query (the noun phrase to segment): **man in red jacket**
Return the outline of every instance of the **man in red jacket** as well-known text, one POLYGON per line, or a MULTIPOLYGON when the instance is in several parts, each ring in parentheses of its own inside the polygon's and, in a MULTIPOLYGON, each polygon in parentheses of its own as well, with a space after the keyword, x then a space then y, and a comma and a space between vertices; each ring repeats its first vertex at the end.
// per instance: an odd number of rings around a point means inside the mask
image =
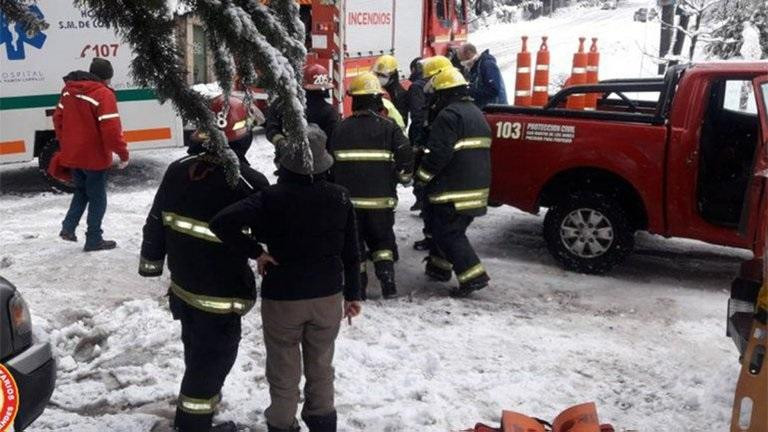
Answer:
POLYGON ((60 237, 68 241, 77 241, 75 230, 86 208, 88 208, 86 239, 84 251, 114 249, 117 242, 103 239, 101 226, 107 203, 106 190, 106 173, 113 160, 112 153, 116 153, 122 162, 117 166, 121 169, 128 165, 129 156, 120 121, 115 93, 108 85, 114 73, 111 63, 105 59, 95 58, 91 64, 89 72, 75 71, 64 77, 65 85, 53 117, 56 136, 61 146, 60 164, 71 169, 76 189, 68 212, 63 222, 60 237))

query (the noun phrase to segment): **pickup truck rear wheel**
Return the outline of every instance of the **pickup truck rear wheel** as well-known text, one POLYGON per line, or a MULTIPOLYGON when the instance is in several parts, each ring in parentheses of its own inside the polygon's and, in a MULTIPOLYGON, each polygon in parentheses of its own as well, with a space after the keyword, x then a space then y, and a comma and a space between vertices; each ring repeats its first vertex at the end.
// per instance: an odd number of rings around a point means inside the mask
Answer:
POLYGON ((625 210, 619 201, 607 195, 593 192, 578 192, 570 195, 549 209, 544 222, 544 235, 548 249, 555 259, 566 269, 589 274, 600 274, 605 273, 624 260, 634 247, 634 230, 625 210))

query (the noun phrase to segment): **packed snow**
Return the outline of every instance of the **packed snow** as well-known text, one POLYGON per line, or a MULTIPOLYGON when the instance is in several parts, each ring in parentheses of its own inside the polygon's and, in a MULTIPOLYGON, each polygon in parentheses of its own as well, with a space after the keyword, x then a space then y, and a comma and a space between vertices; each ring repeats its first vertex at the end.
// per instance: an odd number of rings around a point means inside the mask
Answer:
MULTIPOLYGON (((362 316, 343 328, 337 343, 336 388, 341 431, 454 431, 474 426, 475 422, 497 423, 503 408, 551 420, 567 406, 595 400, 601 421, 613 423, 619 431, 687 431, 727 430, 739 364, 737 349, 725 335, 725 313, 730 282, 748 252, 638 233, 637 250, 622 266, 603 278, 562 271, 548 254, 541 233, 542 218, 507 207, 490 209, 488 216, 476 220, 468 233, 492 278, 492 286, 463 301, 447 297, 448 284, 429 282, 423 274, 423 254, 410 248, 421 236, 421 219, 407 210, 414 201, 410 189, 400 189, 396 231, 401 253, 397 278, 402 297, 393 301, 379 301, 375 284, 362 316)), ((51 342, 59 361, 58 383, 50 407, 29 431, 88 432, 168 431, 184 366, 179 324, 171 319, 165 295, 170 275, 148 280, 137 275, 141 228, 166 165, 184 154, 184 148, 134 153, 128 169, 111 173, 105 235, 118 241, 117 250, 85 254, 79 245, 60 241, 57 236, 70 197, 48 192, 33 164, 0 167, 0 274, 16 284, 32 306, 37 337, 51 342)), ((619 2, 619 12, 575 9, 561 10, 555 17, 481 30, 473 36, 478 46, 491 48, 507 71, 507 87, 514 88, 513 62, 521 34, 532 36, 532 50, 539 48, 534 36, 549 35, 555 73, 567 73, 578 36, 600 37, 603 77, 646 75, 656 68, 641 53, 658 31, 658 23, 633 23, 632 12, 646 1, 619 2)), ((246 316, 238 360, 225 385, 219 420, 232 420, 258 431, 266 431, 263 414, 268 402, 260 318, 257 310, 246 316)), ((248 155, 257 168, 272 178, 272 146, 260 135, 248 155)))

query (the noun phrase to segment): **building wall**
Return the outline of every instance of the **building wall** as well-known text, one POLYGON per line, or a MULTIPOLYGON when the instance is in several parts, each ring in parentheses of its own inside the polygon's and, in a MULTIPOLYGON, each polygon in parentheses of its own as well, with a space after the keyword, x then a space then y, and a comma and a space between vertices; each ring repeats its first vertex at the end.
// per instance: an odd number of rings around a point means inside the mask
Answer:
POLYGON ((187 73, 187 83, 191 85, 199 83, 215 81, 215 76, 213 70, 213 57, 210 48, 203 38, 195 41, 196 26, 198 28, 198 32, 202 32, 202 24, 198 17, 190 14, 177 17, 177 24, 176 35, 177 45, 182 50, 183 60, 187 73), (199 60, 201 54, 205 52, 205 65, 203 69, 198 71, 198 76, 195 78, 195 55, 197 52, 199 60))

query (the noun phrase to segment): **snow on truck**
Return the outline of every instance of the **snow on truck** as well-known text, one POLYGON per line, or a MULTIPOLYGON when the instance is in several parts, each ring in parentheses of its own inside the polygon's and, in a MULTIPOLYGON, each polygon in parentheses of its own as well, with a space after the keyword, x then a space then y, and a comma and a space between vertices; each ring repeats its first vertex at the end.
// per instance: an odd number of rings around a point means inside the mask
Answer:
POLYGON ((169 103, 161 105, 151 89, 140 88, 133 84, 129 74, 129 64, 134 54, 113 30, 73 5, 71 1, 39 0, 31 9, 50 24, 48 30, 35 34, 28 34, 21 25, 7 22, 0 13, 0 110, 0 164, 27 162, 37 157, 41 169, 52 184, 61 188, 67 186, 47 175, 46 169, 51 157, 58 149, 53 127, 52 116, 59 99, 63 84, 62 77, 72 70, 87 70, 93 57, 101 57, 112 61, 115 73, 110 85, 115 89, 125 138, 131 151, 179 146, 183 145, 182 122, 169 103))
POLYGON ((549 251, 565 268, 586 273, 602 273, 612 268, 631 252, 635 230, 645 230, 667 237, 682 237, 753 251, 757 260, 763 256, 768 220, 766 213, 768 206, 768 62, 747 63, 713 63, 674 67, 661 78, 609 80, 595 84, 569 87, 554 95, 543 109, 492 105, 484 111, 493 131, 491 201, 512 206, 534 214, 542 207, 549 207, 544 222, 544 235, 549 251), (576 111, 565 107, 568 96, 595 92, 601 97, 596 110, 576 111))

